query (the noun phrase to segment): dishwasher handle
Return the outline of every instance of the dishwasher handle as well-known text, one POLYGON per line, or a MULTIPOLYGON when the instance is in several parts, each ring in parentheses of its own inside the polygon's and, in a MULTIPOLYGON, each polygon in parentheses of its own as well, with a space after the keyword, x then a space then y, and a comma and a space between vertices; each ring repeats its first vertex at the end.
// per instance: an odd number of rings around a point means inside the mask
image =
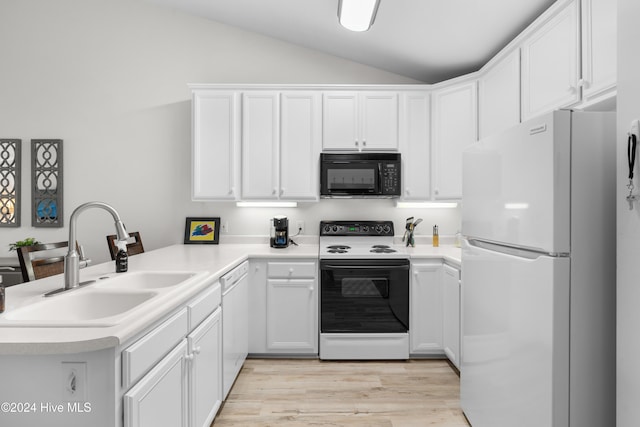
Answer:
POLYGON ((221 286, 222 284, 223 295, 227 293, 233 289, 237 284, 247 276, 248 272, 248 262, 245 262, 220 278, 221 286))

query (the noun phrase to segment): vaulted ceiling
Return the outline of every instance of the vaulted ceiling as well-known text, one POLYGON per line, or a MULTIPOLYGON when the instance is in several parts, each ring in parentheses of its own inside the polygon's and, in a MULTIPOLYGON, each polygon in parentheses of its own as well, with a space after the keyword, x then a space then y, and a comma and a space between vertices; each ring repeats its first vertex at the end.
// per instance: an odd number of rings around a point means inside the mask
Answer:
POLYGON ((361 33, 350 32, 339 25, 337 18, 338 0, 145 0, 149 2, 172 8, 219 22, 314 49, 411 78, 426 83, 435 83, 477 70, 552 4, 556 0, 381 0, 376 19, 371 29, 361 33))

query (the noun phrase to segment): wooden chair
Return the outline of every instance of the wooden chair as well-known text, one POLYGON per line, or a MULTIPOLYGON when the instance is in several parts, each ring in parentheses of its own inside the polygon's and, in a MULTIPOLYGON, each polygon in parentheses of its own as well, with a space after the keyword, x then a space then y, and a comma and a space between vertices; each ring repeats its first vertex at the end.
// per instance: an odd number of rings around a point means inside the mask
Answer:
MULTIPOLYGON (((141 239, 140 232, 128 232, 129 236, 136 240, 131 243, 127 243, 127 253, 129 256, 139 254, 144 252, 144 248, 141 239)), ((117 236, 115 234, 106 236, 111 257, 112 260, 115 260, 118 249, 115 244, 117 236)))
POLYGON ((64 273, 64 256, 60 249, 68 247, 68 242, 56 242, 22 247, 18 248, 18 256, 24 282, 27 282, 58 274, 64 273), (47 256, 46 251, 48 251, 50 256, 47 256))

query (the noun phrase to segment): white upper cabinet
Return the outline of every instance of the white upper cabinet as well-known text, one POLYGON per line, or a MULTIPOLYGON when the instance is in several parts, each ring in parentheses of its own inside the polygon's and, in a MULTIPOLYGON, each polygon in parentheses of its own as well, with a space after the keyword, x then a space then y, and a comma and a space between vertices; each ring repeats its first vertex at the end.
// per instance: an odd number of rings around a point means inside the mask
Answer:
POLYGON ((519 123, 520 119, 520 50, 516 49, 508 55, 502 58, 483 73, 478 82, 478 104, 479 138, 494 134, 519 123))
POLYGON ((356 92, 339 91, 335 92, 325 92, 323 98, 323 150, 398 150, 398 96, 397 92, 375 91, 360 93, 356 92))
POLYGON ((321 140, 321 95, 317 92, 286 92, 281 95, 280 163, 280 198, 288 200, 317 200, 319 196, 319 159, 321 140))
POLYGON ((465 148, 477 140, 477 99, 476 81, 460 82, 433 92, 433 146, 434 158, 432 163, 434 171, 434 186, 433 197, 437 200, 453 200, 462 198, 462 153, 465 148))
POLYGON ((430 94, 426 92, 414 92, 402 93, 400 97, 400 148, 402 155, 403 188, 402 199, 407 201, 414 200, 429 200, 431 196, 430 176, 431 172, 430 162, 431 158, 430 151, 430 94))
POLYGON ((249 92, 243 94, 242 101, 242 199, 276 199, 279 195, 278 172, 279 110, 279 94, 275 92, 261 92, 253 93, 249 92))
POLYGON ((617 0, 582 0, 582 79, 583 97, 588 101, 591 97, 596 97, 616 87, 617 41, 617 0))
POLYGON ((578 6, 576 0, 568 3, 545 23, 525 40, 522 46, 522 121, 551 110, 576 104, 580 101, 580 94, 578 78, 579 72, 579 47, 578 6))
POLYGON ((239 109, 238 94, 230 91, 194 91, 192 102, 193 133, 192 152, 192 200, 235 200, 238 195, 237 189, 239 165, 237 149, 239 141, 239 109))

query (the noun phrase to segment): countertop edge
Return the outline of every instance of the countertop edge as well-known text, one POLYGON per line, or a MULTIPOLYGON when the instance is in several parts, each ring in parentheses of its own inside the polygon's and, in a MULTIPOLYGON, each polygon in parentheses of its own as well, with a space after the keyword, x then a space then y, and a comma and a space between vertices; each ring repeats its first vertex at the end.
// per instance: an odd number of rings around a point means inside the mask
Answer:
MULTIPOLYGON (((154 266, 162 265, 159 271, 172 269, 171 264, 162 262, 173 255, 182 255, 189 262, 181 269, 186 270, 196 264, 205 263, 198 273, 207 272, 203 279, 178 292, 172 292, 173 299, 166 298, 153 308, 148 308, 133 321, 126 324, 109 327, 80 327, 76 328, 62 327, 1 327, 4 337, 0 339, 0 355, 44 355, 82 353, 120 347, 154 327, 157 323, 201 292, 237 265, 247 260, 256 259, 311 259, 318 260, 318 244, 304 244, 288 249, 275 249, 253 244, 226 244, 224 249, 229 249, 230 255, 225 257, 221 256, 217 259, 209 260, 206 255, 217 254, 214 250, 200 250, 188 245, 174 245, 137 255, 129 259, 130 271, 154 270, 154 266), (56 334, 66 337, 54 340, 51 336, 54 329, 56 334), (46 336, 50 341, 45 342, 42 338, 46 336)), ((454 249, 459 253, 459 248, 425 248, 408 248, 409 256, 411 260, 430 259, 441 259, 445 262, 459 268, 461 264, 460 258, 455 256, 454 249)), ((95 275, 105 274, 112 269, 112 261, 90 267, 95 275)), ((50 289, 53 281, 48 278, 39 280, 40 284, 36 289, 50 289)))

